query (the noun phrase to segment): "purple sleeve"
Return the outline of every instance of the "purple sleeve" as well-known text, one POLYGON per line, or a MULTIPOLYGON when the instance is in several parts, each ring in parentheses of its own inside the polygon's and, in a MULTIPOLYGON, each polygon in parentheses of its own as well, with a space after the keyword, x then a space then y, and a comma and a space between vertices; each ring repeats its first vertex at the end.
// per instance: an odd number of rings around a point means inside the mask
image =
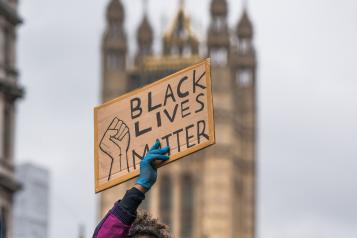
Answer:
POLYGON ((136 217, 136 211, 141 202, 145 199, 145 194, 135 188, 131 188, 133 189, 128 190, 122 200, 115 203, 114 207, 110 210, 103 220, 98 225, 94 233, 93 238, 127 238, 131 225, 134 221, 136 217))
POLYGON ((101 225, 94 237, 97 238, 127 238, 128 233, 130 228, 130 225, 125 224, 119 219, 115 216, 113 214, 109 213, 101 225))

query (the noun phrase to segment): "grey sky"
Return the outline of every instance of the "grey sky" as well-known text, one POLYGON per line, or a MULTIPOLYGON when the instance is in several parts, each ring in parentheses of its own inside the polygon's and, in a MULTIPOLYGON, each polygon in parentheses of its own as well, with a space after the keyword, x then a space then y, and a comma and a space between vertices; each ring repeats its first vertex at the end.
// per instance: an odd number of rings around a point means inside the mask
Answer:
MULTIPOLYGON (((357 2, 349 0, 272 0, 250 0, 248 8, 255 27, 255 43, 258 53, 259 63, 258 78, 259 116, 258 233, 260 238, 291 238, 304 237, 308 238, 357 237, 357 185, 356 181, 357 165, 356 139, 357 135, 357 79, 356 75, 357 35, 357 2)), ((92 108, 99 103, 100 67, 99 49, 101 34, 104 28, 104 14, 107 1, 67 0, 41 0, 33 1, 21 0, 20 11, 26 22, 20 29, 19 42, 19 66, 21 74, 21 83, 26 87, 27 93, 25 100, 19 103, 16 152, 18 162, 31 161, 48 167, 52 171, 51 186, 51 238, 76 237, 79 223, 85 223, 88 237, 94 228, 96 214, 93 187, 93 143, 92 108)), ((150 0, 149 14, 155 27, 157 47, 162 26, 174 14, 178 0, 150 0)), ((191 15, 197 32, 203 39, 209 19, 208 13, 209 0, 187 0, 186 7, 191 15)), ((135 32, 142 13, 141 0, 123 0, 127 10, 126 25, 133 50, 135 43, 135 32)), ((240 0, 230 0, 230 24, 235 27, 241 8, 240 0)))

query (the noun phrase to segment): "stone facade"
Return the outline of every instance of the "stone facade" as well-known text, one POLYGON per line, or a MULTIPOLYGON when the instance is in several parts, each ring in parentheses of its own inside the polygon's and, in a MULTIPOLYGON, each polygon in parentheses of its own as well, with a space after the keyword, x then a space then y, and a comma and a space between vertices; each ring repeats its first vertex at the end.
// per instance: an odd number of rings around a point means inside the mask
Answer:
MULTIPOLYGON (((170 226, 174 237, 189 238, 193 237, 204 238, 255 238, 256 140, 256 61, 253 43, 253 27, 245 8, 235 30, 230 29, 227 22, 228 4, 225 0, 212 0, 210 9, 211 21, 207 34, 206 46, 200 43, 191 28, 190 19, 186 14, 182 0, 172 24, 162 37, 162 55, 153 55, 153 31, 146 13, 139 27, 137 36, 138 50, 135 55, 135 65, 129 68, 126 63, 128 58, 126 35, 123 25, 125 11, 119 0, 110 0, 107 11, 107 28, 104 34, 102 45, 102 66, 103 74, 102 89, 103 101, 109 100, 131 90, 154 81, 201 60, 206 57, 211 57, 216 135, 216 145, 189 156, 160 170, 158 181, 147 195, 142 207, 149 210, 152 214, 170 226), (208 54, 199 53, 203 47, 208 54)), ((100 204, 100 214, 102 217, 135 181, 130 181, 102 193, 100 204)))
POLYGON ((0 218, 5 226, 5 230, 3 230, 5 237, 9 238, 13 237, 12 232, 13 200, 14 193, 19 190, 21 186, 16 180, 14 172, 14 137, 16 106, 17 99, 22 97, 23 93, 23 89, 18 84, 18 73, 16 65, 16 58, 17 26, 22 22, 17 13, 17 0, 4 0, 0 2, 0 218))

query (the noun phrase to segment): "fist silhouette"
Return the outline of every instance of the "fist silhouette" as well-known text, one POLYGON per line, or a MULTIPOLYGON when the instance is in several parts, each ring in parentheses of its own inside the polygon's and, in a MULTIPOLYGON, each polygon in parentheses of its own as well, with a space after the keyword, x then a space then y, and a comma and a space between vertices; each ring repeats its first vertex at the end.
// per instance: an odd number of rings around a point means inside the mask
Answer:
POLYGON ((108 182, 112 174, 112 171, 117 172, 127 169, 129 172, 129 168, 134 165, 129 162, 127 154, 129 148, 130 140, 130 136, 129 129, 125 123, 121 120, 115 117, 109 126, 100 142, 99 146, 101 151, 105 153, 110 158, 111 162, 108 177, 108 182))

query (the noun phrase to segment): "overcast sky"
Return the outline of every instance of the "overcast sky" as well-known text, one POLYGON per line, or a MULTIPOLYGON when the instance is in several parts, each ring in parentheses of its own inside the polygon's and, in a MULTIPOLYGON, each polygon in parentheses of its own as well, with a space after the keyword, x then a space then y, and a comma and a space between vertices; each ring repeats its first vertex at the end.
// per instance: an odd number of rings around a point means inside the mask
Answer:
MULTIPOLYGON (((259 146, 258 169, 258 237, 263 238, 314 238, 357 237, 357 108, 357 79, 356 75, 357 63, 357 2, 352 0, 250 0, 247 5, 255 27, 255 45, 257 49, 259 66, 258 71, 259 146)), ((20 83, 26 87, 26 98, 19 103, 16 146, 17 163, 28 161, 50 168, 51 174, 51 219, 50 238, 77 237, 79 223, 85 223, 88 238, 95 227, 96 205, 93 184, 93 107, 99 103, 100 81, 100 61, 99 50, 101 35, 104 29, 104 14, 107 1, 69 0, 21 0, 19 9, 26 23, 20 27, 18 54, 21 76, 20 83)), ((155 29, 157 43, 163 28, 175 12, 178 0, 150 0, 149 14, 155 29)), ((187 0, 186 7, 193 19, 194 27, 203 40, 209 20, 209 0, 187 0)), ((136 27, 141 18, 142 6, 140 0, 123 0, 127 11, 126 24, 132 51, 134 47, 136 27)), ((229 22, 234 28, 242 8, 239 0, 230 0, 229 22)))

